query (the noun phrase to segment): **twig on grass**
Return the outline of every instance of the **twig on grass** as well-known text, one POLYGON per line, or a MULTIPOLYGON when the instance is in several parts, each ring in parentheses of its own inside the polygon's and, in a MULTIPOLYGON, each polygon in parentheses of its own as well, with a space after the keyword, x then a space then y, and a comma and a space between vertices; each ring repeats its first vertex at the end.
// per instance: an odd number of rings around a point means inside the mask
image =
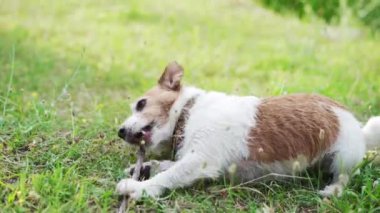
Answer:
MULTIPOLYGON (((137 180, 139 179, 145 155, 145 147, 143 141, 140 144, 139 149, 137 153, 137 160, 132 178, 132 179, 137 180)), ((127 195, 123 195, 123 199, 118 211, 118 213, 124 213, 128 205, 130 199, 129 198, 127 195)))
POLYGON ((13 80, 14 70, 15 51, 15 45, 12 46, 11 64, 11 71, 8 85, 7 89, 7 93, 4 101, 3 111, 2 116, 5 117, 7 105, 9 97, 10 92, 11 92, 13 80))
POLYGON ((267 174, 258 178, 250 180, 246 182, 244 182, 235 186, 230 187, 223 189, 215 191, 212 192, 216 193, 225 192, 225 191, 233 189, 237 189, 241 188, 245 185, 256 182, 269 177, 273 177, 288 178, 299 179, 304 180, 308 180, 309 178, 297 176, 287 175, 275 173, 270 173, 268 174, 267 174))

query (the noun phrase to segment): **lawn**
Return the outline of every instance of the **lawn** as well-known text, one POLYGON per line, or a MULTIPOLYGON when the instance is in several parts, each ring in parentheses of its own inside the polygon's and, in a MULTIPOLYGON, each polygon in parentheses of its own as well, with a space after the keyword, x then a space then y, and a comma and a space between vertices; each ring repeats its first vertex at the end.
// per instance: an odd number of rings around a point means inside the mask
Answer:
MULTIPOLYGON (((169 61, 176 60, 185 67, 185 83, 203 88, 242 95, 269 96, 300 92, 319 93, 340 101, 353 111, 358 118, 364 122, 372 115, 380 115, 380 36, 366 28, 356 24, 345 26, 330 26, 315 17, 309 17, 302 20, 291 14, 279 15, 250 0, 193 1, 103 0, 60 1, 38 0, 0 0, 0 212, 111 212, 118 207, 119 202, 114 190, 116 182, 124 177, 123 170, 128 164, 135 161, 135 149, 128 146, 118 139, 116 132, 119 125, 130 114, 129 105, 133 99, 155 84, 164 67, 169 61)), ((337 212, 357 211, 368 212, 380 212, 380 167, 366 161, 360 168, 360 175, 355 175, 341 198, 322 199, 316 192, 320 184, 317 180, 257 183, 253 188, 231 188, 226 182, 199 183, 195 187, 168 192, 162 200, 146 199, 142 202, 130 204, 131 210, 181 211, 196 212, 274 210, 278 212, 322 211, 337 212)))

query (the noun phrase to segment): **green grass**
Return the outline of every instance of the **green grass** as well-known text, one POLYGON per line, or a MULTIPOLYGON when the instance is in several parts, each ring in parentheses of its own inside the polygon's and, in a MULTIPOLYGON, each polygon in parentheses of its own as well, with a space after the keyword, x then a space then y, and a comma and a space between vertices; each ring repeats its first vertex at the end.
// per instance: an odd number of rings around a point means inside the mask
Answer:
MULTIPOLYGON (((302 21, 291 15, 281 16, 262 8, 249 0, 233 1, 143 1, 101 0, 95 1, 1 0, 0 5, 0 206, 1 212, 86 212, 111 212, 119 205, 118 196, 114 194, 115 184, 124 176, 123 169, 130 163, 135 161, 134 150, 117 138, 116 131, 118 125, 129 115, 129 102, 154 84, 168 61, 176 60, 185 66, 185 82, 203 88, 243 95, 267 96, 298 92, 313 92, 329 96, 345 104, 363 121, 372 115, 380 115, 380 38, 365 28, 338 28, 325 25, 323 21, 313 18, 302 21)), ((361 165, 361 174, 353 178, 342 198, 323 199, 315 193, 320 184, 316 181, 306 182, 298 181, 258 183, 255 187, 259 192, 247 188, 231 189, 222 181, 169 192, 163 200, 157 201, 149 199, 130 207, 140 210, 230 211, 252 211, 264 208, 274 208, 276 212, 301 211, 315 211, 346 212, 350 210, 368 212, 379 211, 380 185, 374 184, 380 175, 380 169, 371 163, 361 165)))

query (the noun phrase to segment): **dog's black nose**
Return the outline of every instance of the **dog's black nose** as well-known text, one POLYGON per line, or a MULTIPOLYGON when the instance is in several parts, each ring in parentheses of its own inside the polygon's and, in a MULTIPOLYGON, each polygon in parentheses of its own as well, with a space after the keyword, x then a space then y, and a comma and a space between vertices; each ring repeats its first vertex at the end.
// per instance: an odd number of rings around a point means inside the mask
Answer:
POLYGON ((138 143, 142 140, 143 134, 140 130, 140 132, 134 132, 130 129, 126 128, 122 127, 124 128, 120 128, 118 132, 118 136, 123 139, 127 142, 133 144, 140 144, 138 143))
POLYGON ((123 139, 125 139, 127 132, 125 128, 120 128, 118 132, 118 136, 123 139))

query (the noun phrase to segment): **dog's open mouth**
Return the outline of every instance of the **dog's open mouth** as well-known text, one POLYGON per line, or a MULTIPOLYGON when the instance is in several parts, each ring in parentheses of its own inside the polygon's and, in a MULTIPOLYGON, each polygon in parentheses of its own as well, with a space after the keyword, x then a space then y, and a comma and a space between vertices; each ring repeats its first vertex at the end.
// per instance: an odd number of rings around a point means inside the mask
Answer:
POLYGON ((146 141, 144 142, 148 144, 151 143, 151 137, 152 133, 150 132, 143 132, 143 140, 146 141))
POLYGON ((140 131, 136 132, 132 132, 132 130, 130 129, 124 128, 120 128, 118 132, 118 136, 128 143, 131 144, 136 145, 140 145, 142 140, 143 141, 144 141, 146 145, 147 145, 151 144, 152 140, 153 130, 154 126, 154 122, 150 122, 149 124, 140 129, 140 131))
POLYGON ((148 144, 151 143, 152 131, 154 123, 152 121, 151 123, 142 128, 141 132, 142 136, 142 138, 145 142, 146 143, 148 144))

